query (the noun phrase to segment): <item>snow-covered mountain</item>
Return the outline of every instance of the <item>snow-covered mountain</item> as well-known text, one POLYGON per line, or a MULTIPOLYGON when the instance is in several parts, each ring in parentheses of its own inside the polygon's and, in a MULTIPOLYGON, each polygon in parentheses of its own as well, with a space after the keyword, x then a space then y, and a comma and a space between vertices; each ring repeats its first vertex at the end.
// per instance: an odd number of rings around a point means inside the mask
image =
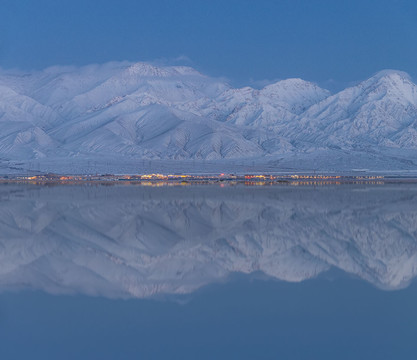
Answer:
POLYGON ((382 147, 405 148, 417 148, 417 86, 412 82, 407 74, 395 71, 383 71, 354 87, 346 89, 312 106, 303 115, 298 128, 300 132, 299 138, 319 145, 345 148, 375 148, 382 147))
POLYGON ((315 277, 333 267, 365 280, 383 289, 396 289, 406 287, 417 275, 417 188, 411 185, 360 186, 317 188, 274 187, 266 188, 228 187, 149 188, 125 186, 97 187, 66 186, 50 187, 5 185, 0 188, 0 289, 37 289, 59 294, 76 293, 114 297, 145 297, 161 294, 178 294, 189 293, 207 284, 227 280, 232 273, 264 273, 270 278, 293 282, 298 282, 315 277))
POLYGON ((282 80, 258 90, 247 87, 236 90, 222 80, 210 78, 189 67, 160 67, 144 63, 117 62, 83 67, 54 67, 30 73, 0 70, 0 159, 3 173, 18 162, 26 170, 35 164, 41 169, 48 164, 48 170, 65 171, 69 158, 75 169, 85 161, 107 162, 114 173, 130 162, 145 160, 208 161, 234 161, 278 164, 286 161, 300 168, 318 158, 310 168, 326 170, 353 168, 356 161, 362 161, 360 165, 383 170, 390 166, 396 169, 417 169, 417 88, 407 74, 397 71, 382 71, 364 82, 333 95, 314 84, 300 79, 282 80))

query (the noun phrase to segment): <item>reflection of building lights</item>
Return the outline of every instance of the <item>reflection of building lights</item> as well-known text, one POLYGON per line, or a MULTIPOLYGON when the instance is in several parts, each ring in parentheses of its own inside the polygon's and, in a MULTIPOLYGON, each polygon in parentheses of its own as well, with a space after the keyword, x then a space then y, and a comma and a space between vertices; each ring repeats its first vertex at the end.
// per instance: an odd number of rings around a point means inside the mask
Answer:
POLYGON ((18 176, 14 178, 6 177, 0 177, 0 181, 10 181, 38 183, 55 182, 69 183, 82 182, 118 182, 128 184, 140 183, 145 186, 172 186, 198 184, 214 184, 222 182, 227 186, 238 184, 238 183, 250 186, 261 186, 285 183, 295 186, 302 185, 312 185, 316 186, 329 185, 338 185, 342 183, 357 183, 374 185, 384 184, 384 176, 378 175, 343 176, 339 175, 305 174, 290 174, 280 175, 254 174, 236 175, 224 173, 216 175, 163 174, 157 173, 152 174, 122 175, 105 174, 101 175, 66 175, 48 174, 28 176, 18 176))

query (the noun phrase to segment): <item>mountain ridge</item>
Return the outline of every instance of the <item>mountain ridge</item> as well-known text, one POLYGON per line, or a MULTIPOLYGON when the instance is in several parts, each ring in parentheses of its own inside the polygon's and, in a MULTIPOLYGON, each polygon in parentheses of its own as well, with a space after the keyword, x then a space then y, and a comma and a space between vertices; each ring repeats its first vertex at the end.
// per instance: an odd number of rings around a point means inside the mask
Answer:
MULTIPOLYGON (((313 83, 297 78, 282 80, 259 89, 247 87, 237 89, 222 80, 211 78, 190 67, 158 66, 145 63, 114 62, 105 64, 80 67, 54 67, 31 73, 18 74, 0 70, 0 128, 0 157, 5 171, 19 161, 29 168, 36 161, 41 169, 45 160, 56 163, 57 172, 66 170, 58 164, 68 158, 81 163, 87 159, 101 162, 106 156, 116 158, 112 166, 113 172, 118 172, 117 164, 138 160, 176 160, 255 161, 260 164, 281 159, 303 159, 313 154, 323 154, 314 167, 325 170, 338 170, 326 158, 350 156, 351 162, 355 162, 358 152, 367 158, 379 157, 383 166, 417 171, 417 87, 406 73, 394 70, 384 70, 357 85, 333 94, 313 83), (403 159, 410 160, 406 166, 403 159)), ((375 163, 370 159, 369 167, 375 163)))

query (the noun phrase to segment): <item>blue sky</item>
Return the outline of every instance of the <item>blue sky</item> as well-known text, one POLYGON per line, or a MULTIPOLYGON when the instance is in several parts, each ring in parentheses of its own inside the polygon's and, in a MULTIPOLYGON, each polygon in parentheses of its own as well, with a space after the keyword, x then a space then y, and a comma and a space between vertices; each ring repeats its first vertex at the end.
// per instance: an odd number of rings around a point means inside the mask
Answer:
POLYGON ((348 1, 328 0, 157 0, 150 1, 129 0, 2 0, 0 15, 0 66, 4 68, 38 69, 53 65, 101 63, 113 60, 152 61, 165 64, 185 64, 190 65, 209 75, 229 78, 234 85, 260 84, 265 80, 299 77, 331 87, 363 79, 382 69, 391 68, 406 71, 416 80, 417 74, 417 2, 404 0, 352 0, 348 1))

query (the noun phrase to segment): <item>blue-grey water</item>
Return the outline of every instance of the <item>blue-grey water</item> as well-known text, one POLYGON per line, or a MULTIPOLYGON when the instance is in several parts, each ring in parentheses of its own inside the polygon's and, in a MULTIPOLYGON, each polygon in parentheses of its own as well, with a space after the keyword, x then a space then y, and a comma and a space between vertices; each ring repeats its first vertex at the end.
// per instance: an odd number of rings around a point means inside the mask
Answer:
POLYGON ((417 271, 417 186, 413 184, 318 186, 229 187, 201 186, 155 188, 138 186, 44 186, 16 185, 0 185, 0 359, 348 359, 415 359, 417 352, 417 286, 414 281, 417 271))

